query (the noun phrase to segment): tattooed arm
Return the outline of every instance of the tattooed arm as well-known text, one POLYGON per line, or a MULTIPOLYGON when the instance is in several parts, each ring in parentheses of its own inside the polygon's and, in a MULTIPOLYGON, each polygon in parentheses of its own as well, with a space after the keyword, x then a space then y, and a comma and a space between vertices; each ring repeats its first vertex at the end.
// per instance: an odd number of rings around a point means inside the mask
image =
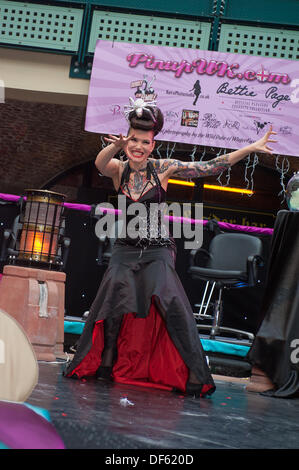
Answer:
POLYGON ((217 175, 224 171, 250 154, 256 152, 262 152, 272 154, 272 149, 266 145, 269 142, 278 142, 275 140, 270 139, 271 134, 276 134, 276 132, 272 132, 272 128, 270 125, 270 129, 262 138, 250 145, 225 155, 220 156, 206 162, 187 162, 176 160, 168 159, 157 161, 157 170, 159 174, 165 173, 165 177, 170 177, 175 176, 188 179, 191 178, 196 178, 206 176, 217 175))
POLYGON ((156 162, 158 174, 166 174, 168 178, 175 176, 188 179, 191 178, 196 178, 205 176, 216 175, 227 169, 230 165, 228 161, 228 155, 218 157, 210 161, 206 162, 186 162, 172 159, 162 160, 156 162))

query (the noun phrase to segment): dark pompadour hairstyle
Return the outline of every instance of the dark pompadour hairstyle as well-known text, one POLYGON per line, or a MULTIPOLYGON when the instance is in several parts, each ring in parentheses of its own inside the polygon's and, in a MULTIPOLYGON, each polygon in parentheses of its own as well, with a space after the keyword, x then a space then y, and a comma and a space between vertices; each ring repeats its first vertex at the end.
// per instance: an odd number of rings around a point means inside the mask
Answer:
POLYGON ((164 118, 161 110, 157 107, 152 107, 148 106, 143 109, 143 113, 142 117, 138 117, 135 111, 133 111, 129 114, 128 118, 130 125, 130 127, 134 129, 138 129, 147 131, 152 130, 154 131, 154 137, 160 132, 163 127, 164 122, 164 118))

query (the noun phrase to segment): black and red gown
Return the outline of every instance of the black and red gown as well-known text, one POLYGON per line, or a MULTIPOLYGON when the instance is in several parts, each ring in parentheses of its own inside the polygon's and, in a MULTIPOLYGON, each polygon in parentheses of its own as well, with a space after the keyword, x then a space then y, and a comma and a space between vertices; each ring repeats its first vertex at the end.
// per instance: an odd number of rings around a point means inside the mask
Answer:
MULTIPOLYGON (((192 309, 180 280, 175 270, 175 241, 170 237, 161 237, 160 232, 158 237, 120 238, 114 243, 112 255, 95 298, 92 304, 74 357, 64 373, 66 377, 81 378, 91 376, 97 376, 100 371, 111 365, 112 379, 116 382, 186 392, 190 384, 201 392, 196 396, 205 396, 214 393, 215 385, 199 337, 192 309)), ((148 183, 138 201, 148 208, 150 203, 165 201, 166 192, 162 187, 153 166, 149 160, 147 165, 148 183)), ((123 190, 129 180, 130 168, 127 163, 123 173, 119 194, 124 194, 123 190)), ((125 194, 127 205, 132 204, 133 200, 125 194)))

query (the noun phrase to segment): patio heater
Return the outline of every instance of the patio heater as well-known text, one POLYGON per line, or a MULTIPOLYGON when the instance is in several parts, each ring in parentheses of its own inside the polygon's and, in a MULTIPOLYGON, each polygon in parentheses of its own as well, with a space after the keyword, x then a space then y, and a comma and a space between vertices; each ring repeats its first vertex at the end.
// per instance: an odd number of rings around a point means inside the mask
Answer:
POLYGON ((53 361, 58 357, 64 357, 63 347, 64 335, 65 280, 66 276, 62 269, 65 264, 62 257, 64 248, 69 246, 70 240, 62 236, 64 220, 63 216, 65 195, 49 191, 30 189, 25 190, 26 196, 25 201, 21 206, 21 212, 14 224, 14 229, 3 232, 6 241, 11 238, 10 246, 7 250, 7 257, 8 263, 4 266, 2 279, 0 283, 0 308, 16 319, 24 329, 35 351, 38 360, 53 361))

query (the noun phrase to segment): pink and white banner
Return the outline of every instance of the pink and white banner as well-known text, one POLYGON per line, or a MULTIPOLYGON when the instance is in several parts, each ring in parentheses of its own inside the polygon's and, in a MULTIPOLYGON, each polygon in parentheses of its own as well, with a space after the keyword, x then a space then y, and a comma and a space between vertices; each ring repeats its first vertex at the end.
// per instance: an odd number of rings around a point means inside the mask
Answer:
POLYGON ((124 106, 129 105, 129 98, 142 98, 147 101, 155 100, 162 111, 165 119, 164 128, 156 138, 161 141, 180 142, 229 149, 237 149, 253 142, 263 135, 271 123, 277 134, 278 143, 272 145, 276 154, 299 156, 299 65, 297 61, 182 48, 142 45, 98 40, 96 47, 90 84, 86 117, 85 130, 96 133, 111 134, 128 133, 128 124, 124 115, 124 106))

